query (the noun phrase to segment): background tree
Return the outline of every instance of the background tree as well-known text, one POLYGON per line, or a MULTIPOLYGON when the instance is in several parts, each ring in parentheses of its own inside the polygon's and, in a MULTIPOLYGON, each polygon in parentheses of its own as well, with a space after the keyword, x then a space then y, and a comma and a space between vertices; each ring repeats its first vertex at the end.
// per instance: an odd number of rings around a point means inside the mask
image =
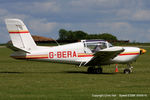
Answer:
POLYGON ((112 35, 113 34, 106 33, 102 33, 104 34, 99 34, 99 36, 98 37, 105 40, 116 41, 117 39, 117 37, 112 35))
POLYGON ((64 29, 60 29, 59 32, 59 40, 68 41, 75 41, 83 39, 102 39, 110 41, 116 41, 117 39, 117 37, 112 35, 112 34, 107 33, 97 34, 89 34, 79 30, 80 31, 70 31, 72 30, 68 31, 64 29))
POLYGON ((86 39, 86 37, 88 34, 82 31, 75 31, 73 32, 74 36, 73 39, 76 40, 86 39))
POLYGON ((59 40, 66 40, 68 38, 67 35, 67 31, 64 29, 60 29, 59 32, 59 40))
POLYGON ((87 33, 86 33, 82 31, 73 31, 75 32, 71 31, 68 31, 64 29, 60 29, 59 32, 59 40, 75 40, 86 39, 87 33))

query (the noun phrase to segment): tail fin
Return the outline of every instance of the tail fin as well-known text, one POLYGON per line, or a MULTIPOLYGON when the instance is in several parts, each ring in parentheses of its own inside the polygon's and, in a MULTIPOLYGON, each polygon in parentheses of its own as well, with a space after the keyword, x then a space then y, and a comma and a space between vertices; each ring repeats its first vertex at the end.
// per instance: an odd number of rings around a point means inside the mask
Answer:
POLYGON ((6 19, 5 21, 8 31, 10 35, 11 41, 12 39, 13 46, 24 51, 28 51, 36 49, 37 46, 36 45, 32 37, 31 36, 31 35, 24 23, 19 19, 6 19))

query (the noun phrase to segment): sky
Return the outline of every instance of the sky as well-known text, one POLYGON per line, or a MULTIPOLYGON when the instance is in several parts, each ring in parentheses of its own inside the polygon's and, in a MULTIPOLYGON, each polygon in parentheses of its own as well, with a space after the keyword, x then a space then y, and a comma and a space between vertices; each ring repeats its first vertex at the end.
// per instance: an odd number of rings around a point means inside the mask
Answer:
POLYGON ((0 0, 0 43, 5 43, 10 40, 9 35, 6 28, 5 21, 6 18, 15 18, 23 20, 32 35, 38 35, 52 38, 57 39, 59 36, 59 30, 61 29, 72 30, 72 31, 81 30, 88 33, 92 34, 105 33, 111 33, 111 34, 116 36, 119 40, 129 40, 132 42, 150 42, 150 0, 0 0))

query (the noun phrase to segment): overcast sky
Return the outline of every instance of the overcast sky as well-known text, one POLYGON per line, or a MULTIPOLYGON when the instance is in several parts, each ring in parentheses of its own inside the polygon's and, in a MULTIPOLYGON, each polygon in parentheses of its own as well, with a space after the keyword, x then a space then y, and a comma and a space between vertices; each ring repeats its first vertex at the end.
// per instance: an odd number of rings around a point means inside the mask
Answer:
POLYGON ((118 37, 118 39, 123 40, 128 40, 140 42, 150 42, 150 0, 0 0, 0 43, 4 43, 8 41, 10 39, 7 31, 6 28, 4 21, 5 18, 18 18, 24 21, 28 28, 31 33, 31 34, 55 38, 56 40, 58 37, 58 31, 62 28, 68 30, 81 30, 90 33, 100 33, 107 32, 112 34, 118 37))

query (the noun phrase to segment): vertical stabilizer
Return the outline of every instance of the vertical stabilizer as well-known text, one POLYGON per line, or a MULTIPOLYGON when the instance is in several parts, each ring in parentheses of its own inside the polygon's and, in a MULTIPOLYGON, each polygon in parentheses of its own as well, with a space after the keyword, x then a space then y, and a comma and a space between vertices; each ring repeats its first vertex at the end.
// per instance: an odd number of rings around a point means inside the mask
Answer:
POLYGON ((36 49, 37 46, 36 45, 30 33, 24 23, 19 19, 6 19, 5 21, 8 31, 10 35, 11 41, 12 39, 13 46, 19 49, 26 50, 28 51, 36 49))

